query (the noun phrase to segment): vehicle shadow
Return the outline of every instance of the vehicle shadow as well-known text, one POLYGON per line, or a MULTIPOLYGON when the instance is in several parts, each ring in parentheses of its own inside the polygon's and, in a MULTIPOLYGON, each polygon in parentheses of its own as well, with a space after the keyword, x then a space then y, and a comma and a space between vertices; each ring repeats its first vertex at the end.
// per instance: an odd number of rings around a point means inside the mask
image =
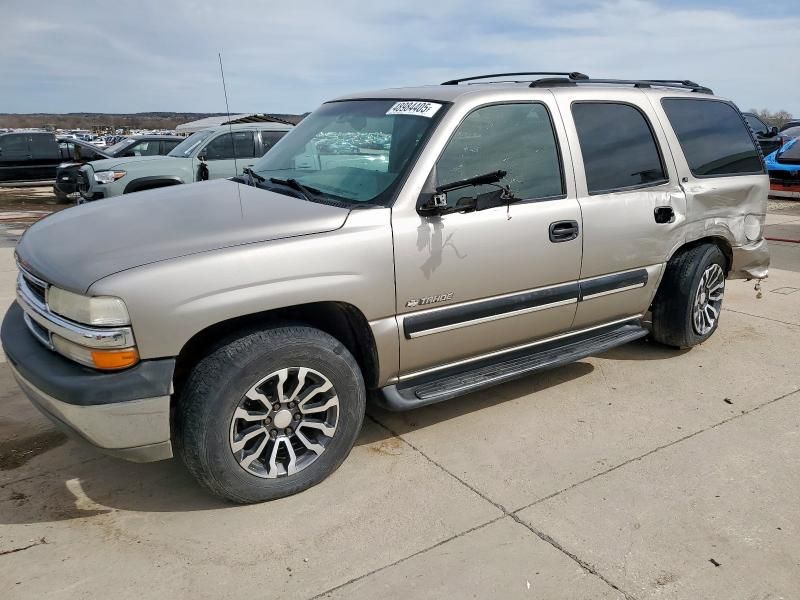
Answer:
MULTIPOLYGON (((95 516, 116 511, 125 511, 149 513, 207 511, 236 506, 213 497, 200 487, 177 459, 147 464, 136 464, 106 456, 71 442, 49 449, 37 458, 33 469, 20 469, 19 481, 14 481, 12 469, 4 472, 12 477, 0 489, 0 524, 16 524, 61 521, 95 516)), ((408 432, 489 408, 502 403, 523 399, 532 402, 552 388, 589 375, 595 368, 589 361, 579 361, 555 369, 538 373, 453 400, 408 412, 397 418, 373 404, 368 405, 367 420, 355 445, 364 446, 379 443, 408 432)), ((665 360, 686 352, 641 340, 603 353, 602 358, 609 360, 665 360)))
MULTIPOLYGON (((236 505, 217 499, 202 489, 177 459, 147 464, 137 464, 102 455, 94 450, 69 442, 37 457, 33 472, 26 470, 17 481, 11 480, 0 488, 0 524, 44 523, 100 516, 117 511, 153 513, 204 511, 235 507, 236 505)), ((554 370, 530 376, 455 400, 409 412, 399 433, 413 429, 417 422, 426 426, 527 396, 545 392, 551 388, 591 373, 594 368, 589 362, 577 362, 554 370)), ((375 406, 368 406, 368 416, 355 446, 368 446, 394 437, 393 433, 379 424, 384 420, 375 406)))
POLYGON ((654 360, 668 360, 684 354, 691 350, 688 348, 678 348, 665 346, 648 338, 644 338, 611 349, 597 356, 610 360, 629 360, 633 361, 654 360))

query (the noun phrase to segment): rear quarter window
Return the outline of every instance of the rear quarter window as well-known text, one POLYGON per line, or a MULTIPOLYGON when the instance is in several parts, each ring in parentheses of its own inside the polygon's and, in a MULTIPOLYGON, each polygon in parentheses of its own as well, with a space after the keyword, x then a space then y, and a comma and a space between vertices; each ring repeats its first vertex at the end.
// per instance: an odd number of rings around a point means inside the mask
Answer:
POLYGON ((664 98, 661 103, 675 133, 692 174, 697 177, 725 176, 763 173, 763 162, 748 127, 737 109, 730 104, 721 101, 713 100, 674 98, 664 98))

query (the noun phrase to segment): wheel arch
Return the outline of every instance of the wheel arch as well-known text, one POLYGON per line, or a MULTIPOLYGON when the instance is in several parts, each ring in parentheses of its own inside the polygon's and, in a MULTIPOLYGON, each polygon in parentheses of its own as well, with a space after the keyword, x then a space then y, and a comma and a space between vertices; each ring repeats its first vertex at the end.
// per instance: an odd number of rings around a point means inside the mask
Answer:
POLYGON ((173 381, 175 398, 179 395, 194 365, 205 356, 221 346, 248 332, 287 323, 307 325, 329 334, 342 343, 354 357, 362 372, 366 386, 370 388, 377 387, 379 376, 379 359, 376 342, 370 325, 363 313, 356 306, 344 302, 324 301, 269 310, 257 313, 233 317, 211 325, 193 335, 182 347, 177 357, 173 381))
POLYGON ((722 236, 714 235, 710 235, 687 241, 675 247, 668 258, 667 263, 680 253, 685 252, 704 244, 709 244, 717 246, 722 252, 725 257, 726 261, 725 271, 726 275, 730 272, 733 262, 733 253, 732 246, 729 240, 722 236))

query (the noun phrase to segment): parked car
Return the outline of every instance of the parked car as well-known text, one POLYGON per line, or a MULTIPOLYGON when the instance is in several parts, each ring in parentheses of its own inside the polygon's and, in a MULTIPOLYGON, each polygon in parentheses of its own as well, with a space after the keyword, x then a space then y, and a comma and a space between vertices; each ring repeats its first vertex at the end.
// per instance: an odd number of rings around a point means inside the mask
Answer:
POLYGON ((800 126, 784 130, 783 134, 788 136, 789 141, 780 148, 765 158, 765 162, 770 179, 770 195, 778 197, 791 198, 800 198, 800 126))
POLYGON ((121 142, 106 149, 100 150, 90 143, 79 140, 69 140, 73 147, 70 151, 70 161, 58 165, 53 191, 59 203, 69 201, 69 196, 76 193, 80 167, 88 162, 118 157, 147 156, 165 155, 184 139, 176 136, 147 136, 141 135, 126 138, 121 142))
POLYGON ((58 141, 62 158, 67 161, 57 165, 53 192, 58 202, 69 202, 69 195, 77 193, 77 175, 79 167, 87 162, 111 158, 110 154, 88 142, 74 138, 65 138, 59 137, 58 141))
POLYGON ((53 179, 57 165, 64 160, 59 145, 53 133, 47 132, 18 131, 0 134, 0 181, 16 181, 53 179))
POLYGON ((179 136, 157 135, 132 135, 134 136, 124 137, 114 144, 108 147, 107 151, 114 157, 157 156, 161 156, 166 155, 185 139, 179 136))
POLYGON ((100 161, 81 167, 78 185, 83 200, 90 201, 133 192, 205 180, 231 177, 237 175, 236 164, 240 170, 250 166, 292 128, 290 124, 276 123, 251 123, 228 126, 222 126, 199 131, 184 139, 164 157, 137 156, 129 158, 123 157, 100 161))
POLYGON ((743 113, 748 124, 754 133, 764 155, 766 156, 781 146, 782 140, 777 128, 766 125, 759 116, 753 113, 743 113))
POLYGON ((779 128, 779 132, 782 133, 791 128, 800 127, 800 120, 790 120, 785 123, 779 128))
MULTIPOLYGON (((11 370, 30 399, 56 422, 109 453, 140 461, 164 459, 178 452, 191 473, 210 491, 235 502, 257 502, 296 493, 321 481, 343 463, 361 428, 367 397, 391 410, 406 410, 446 400, 585 357, 649 335, 654 342, 685 349, 708 340, 719 326, 726 278, 765 278, 770 258, 763 235, 769 181, 750 129, 734 104, 691 82, 593 80, 576 73, 558 77, 530 74, 533 82, 462 85, 463 79, 436 86, 365 92, 323 104, 240 177, 142 192, 123 202, 100 202, 57 213, 29 227, 16 249, 20 268, 17 301, 6 313, 0 336, 11 370), (355 147, 351 154, 317 152, 318 141, 332 137, 355 147), (368 134, 383 140, 378 150, 368 134)), ((220 129, 191 137, 175 150, 186 160, 204 148, 209 163, 220 129)), ((104 164, 100 182, 131 174, 143 162, 104 164)))
POLYGON ((107 145, 105 139, 102 137, 97 137, 93 139, 92 139, 90 143, 99 148, 106 148, 107 145))

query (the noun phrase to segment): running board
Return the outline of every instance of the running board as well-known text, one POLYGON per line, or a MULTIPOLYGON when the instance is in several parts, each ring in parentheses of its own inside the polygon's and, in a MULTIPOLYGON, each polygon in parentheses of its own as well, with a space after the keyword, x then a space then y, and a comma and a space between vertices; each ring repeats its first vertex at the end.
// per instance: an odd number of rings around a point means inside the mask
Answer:
POLYGON ((377 404, 389 410, 403 411, 451 399, 455 397, 519 378, 532 373, 561 366, 644 337, 649 333, 638 319, 537 345, 532 347, 417 377, 379 389, 376 395, 377 404))

